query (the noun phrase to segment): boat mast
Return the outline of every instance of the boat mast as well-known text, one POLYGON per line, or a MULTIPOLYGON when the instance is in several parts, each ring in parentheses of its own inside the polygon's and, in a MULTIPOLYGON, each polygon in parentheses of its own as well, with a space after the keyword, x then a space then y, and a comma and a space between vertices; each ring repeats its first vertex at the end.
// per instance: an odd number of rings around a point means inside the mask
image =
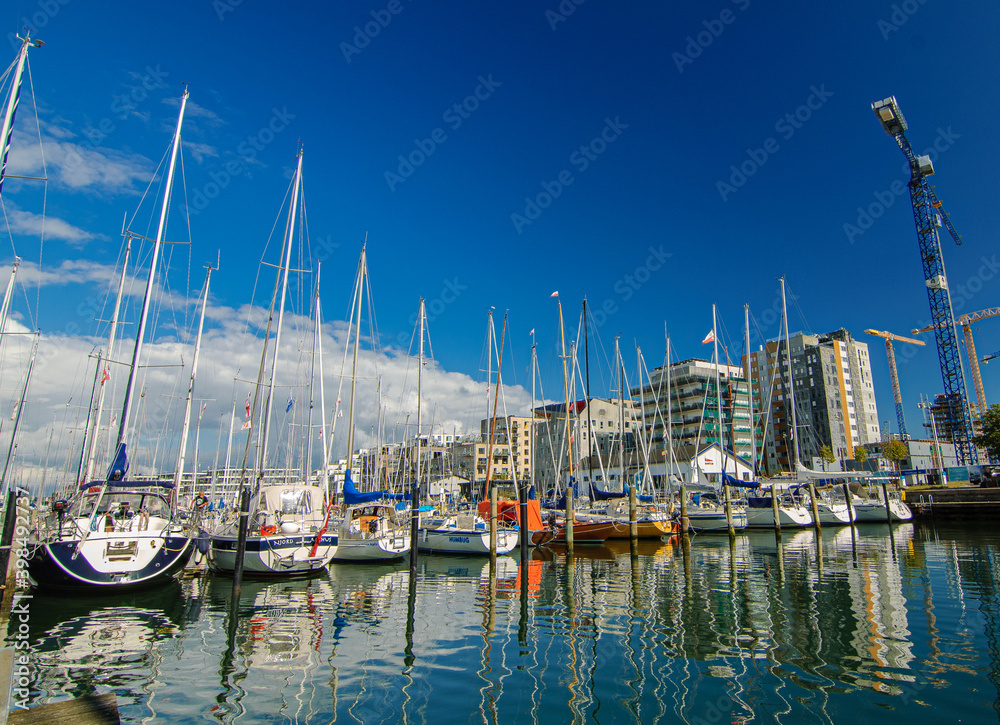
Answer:
MULTIPOLYGON (((322 332, 321 309, 319 290, 320 273, 321 263, 317 262, 316 299, 315 303, 316 325, 316 356, 318 360, 319 376, 321 441, 324 441, 322 455, 322 470, 318 482, 329 497, 328 465, 329 465, 328 449, 325 443, 327 433, 325 415, 325 401, 322 348, 322 332)), ((312 427, 312 403, 310 403, 310 430, 309 463, 311 467, 312 453, 311 433, 312 427)))
MULTIPOLYGON (((99 369, 98 374, 101 380, 97 398, 97 405, 94 417, 94 428, 84 448, 86 452, 86 465, 82 478, 81 483, 92 479, 96 462, 97 448, 106 393, 106 385, 107 379, 99 369)), ((112 318, 110 323, 105 358, 105 370, 109 368, 116 340, 118 323, 132 241, 131 236, 126 236, 126 241, 121 273, 112 318)))
POLYGON ((170 162, 164 186, 163 202, 151 259, 142 309, 136 333, 136 338, 127 386, 120 419, 117 443, 119 448, 124 444, 131 415, 131 403, 138 380, 137 372, 143 343, 150 305, 165 229, 176 160, 180 147, 181 130, 186 104, 189 94, 186 88, 181 98, 179 114, 173 140, 170 162))
POLYGON ((558 297, 558 290, 552 296, 556 297, 559 315, 562 357, 564 378, 565 418, 566 421, 565 432, 567 444, 567 452, 569 468, 569 478, 566 485, 570 487, 573 473, 573 466, 572 443, 570 409, 569 383, 563 314, 561 305, 561 301, 558 297))
POLYGON ((753 389, 753 382, 751 370, 752 366, 750 343, 749 310, 749 304, 744 304, 745 316, 745 329, 746 367, 745 372, 748 388, 749 415, 751 439, 751 453, 754 479, 758 476, 758 468, 756 446, 756 426, 754 420, 753 389))
POLYGON ((592 418, 590 411, 591 398, 589 372, 589 335, 587 305, 587 297, 583 298, 583 318, 585 361, 585 396, 587 403, 586 407, 588 412, 587 419, 587 442, 588 485, 593 487, 593 469, 592 464, 594 444, 592 426, 592 418))
POLYGON ((0 305, 0 334, 4 333, 9 312, 17 270, 21 261, 21 257, 15 256, 10 277, 4 295, 2 305, 0 305))
POLYGON ((13 123, 19 98, 23 72, 27 59, 27 52, 29 47, 40 47, 43 43, 37 40, 31 41, 29 31, 24 38, 16 36, 22 43, 15 65, 10 91, 0 132, 0 142, 3 146, 0 150, 0 194, 2 189, 12 138, 13 123))
POLYGON ((0 482, 0 489, 2 489, 2 496, 5 501, 7 497, 8 489, 7 475, 10 465, 16 451, 17 437, 32 370, 36 356, 39 339, 37 335, 33 344, 26 373, 24 385, 18 406, 9 449, 0 482))
MULTIPOLYGON (((213 269, 209 264, 207 270, 204 294, 202 300, 201 310, 192 363, 192 367, 187 394, 177 461, 175 469, 174 480, 175 491, 179 489, 184 470, 187 439, 189 434, 191 411, 199 358, 211 273, 213 269)), ((197 479, 197 444, 196 444, 194 468, 191 493, 194 493, 195 484, 197 479)), ((199 413, 199 424, 202 416, 199 413)))
POLYGON ((352 367, 347 442, 347 471, 349 475, 352 470, 354 434, 354 421, 358 354, 360 343, 361 308, 367 274, 366 261, 366 243, 362 248, 359 262, 355 294, 355 309, 351 311, 356 324, 354 348, 352 352, 352 367))
POLYGON ((792 378, 792 367, 787 315, 787 310, 785 294, 785 279, 782 275, 780 279, 783 311, 783 320, 785 340, 786 365, 789 377, 788 386, 784 388, 785 399, 790 401, 792 424, 791 432, 792 436, 794 459, 791 466, 791 472, 796 472, 799 459, 799 446, 797 428, 796 408, 794 396, 794 386, 792 378))
MULTIPOLYGON (((260 435, 260 450, 258 472, 258 481, 263 477, 267 461, 266 455, 267 451, 268 434, 272 415, 275 382, 278 358, 290 267, 291 253, 294 237, 297 208, 301 183, 301 177, 303 153, 300 148, 297 158, 297 164, 293 184, 291 204, 286 229, 284 249, 284 260, 282 272, 282 284, 278 310, 278 317, 275 337, 274 354, 272 358, 264 420, 260 435)), ((267 344, 265 339, 265 350, 267 344)))
MULTIPOLYGON (((487 457, 486 480, 484 490, 484 495, 490 495, 490 490, 492 483, 492 467, 496 420, 496 413, 501 381, 501 371, 503 350, 505 343, 505 337, 507 322, 507 314, 505 313, 498 356, 497 378, 494 393, 494 400, 490 416, 489 441, 487 448, 487 457)), ((510 448, 510 431, 508 426, 507 432, 508 452, 510 448)), ((491 332, 493 328, 492 310, 489 318, 491 332)), ((510 422, 505 420, 505 425, 510 422)), ((492 349, 489 356, 492 357, 492 349)))

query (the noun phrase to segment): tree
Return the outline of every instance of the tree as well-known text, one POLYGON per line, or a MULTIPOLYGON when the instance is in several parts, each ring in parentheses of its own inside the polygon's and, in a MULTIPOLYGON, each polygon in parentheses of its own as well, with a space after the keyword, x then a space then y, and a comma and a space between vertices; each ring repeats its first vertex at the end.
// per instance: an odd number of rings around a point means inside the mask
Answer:
POLYGON ((988 456, 992 461, 1000 457, 1000 404, 994 404, 990 406, 982 417, 981 424, 982 434, 974 439, 975 444, 986 450, 988 456))
POLYGON ((897 439, 892 439, 882 444, 882 456, 896 465, 897 474, 900 468, 900 461, 908 455, 908 448, 905 443, 897 439))
POLYGON ((829 464, 833 463, 836 459, 834 454, 830 446, 825 446, 825 445, 820 448, 819 454, 820 458, 824 461, 825 464, 829 464))
POLYGON ((869 457, 867 448, 860 446, 855 446, 853 453, 855 462, 861 465, 865 464, 868 461, 869 457))

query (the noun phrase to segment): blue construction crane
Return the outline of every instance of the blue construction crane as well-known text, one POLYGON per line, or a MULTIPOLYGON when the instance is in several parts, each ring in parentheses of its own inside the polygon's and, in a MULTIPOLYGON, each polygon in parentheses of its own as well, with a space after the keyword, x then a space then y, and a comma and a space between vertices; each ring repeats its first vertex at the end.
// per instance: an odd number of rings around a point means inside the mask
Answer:
POLYGON ((931 314, 931 323, 934 327, 950 426, 957 459, 960 465, 977 465, 978 457, 973 441, 973 432, 959 347, 955 330, 955 322, 940 243, 938 229, 943 225, 958 245, 962 243, 944 208, 926 179, 935 172, 929 156, 916 156, 905 135, 907 125, 893 96, 871 104, 872 108, 887 134, 894 138, 907 159, 911 174, 909 188, 931 314))
POLYGON ((985 364, 994 359, 1000 357, 1000 350, 983 357, 981 360, 981 363, 985 364))

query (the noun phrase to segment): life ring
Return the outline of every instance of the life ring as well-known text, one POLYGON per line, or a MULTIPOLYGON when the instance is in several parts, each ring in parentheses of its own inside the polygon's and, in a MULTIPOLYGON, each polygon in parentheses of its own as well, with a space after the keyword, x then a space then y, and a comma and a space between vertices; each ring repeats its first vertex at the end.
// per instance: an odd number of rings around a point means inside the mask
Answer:
POLYGON ((276 526, 268 525, 263 525, 260 529, 260 533, 265 536, 269 535, 273 535, 277 533, 277 529, 276 526))

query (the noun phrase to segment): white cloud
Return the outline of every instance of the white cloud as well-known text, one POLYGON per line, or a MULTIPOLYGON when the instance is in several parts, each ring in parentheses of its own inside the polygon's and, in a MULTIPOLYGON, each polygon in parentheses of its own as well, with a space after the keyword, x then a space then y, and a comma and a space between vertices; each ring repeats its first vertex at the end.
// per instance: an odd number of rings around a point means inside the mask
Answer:
POLYGON ((68 140, 77 137, 70 130, 51 124, 44 124, 40 147, 36 136, 16 130, 10 153, 8 174, 39 177, 45 174, 62 187, 98 194, 138 193, 137 185, 144 185, 153 174, 154 166, 150 160, 139 154, 129 153, 68 140))
POLYGON ((11 233, 30 235, 41 237, 44 230, 44 237, 48 240, 62 240, 75 245, 81 245, 88 241, 96 239, 105 239, 104 235, 95 234, 75 226, 64 220, 51 216, 45 216, 14 208, 8 203, 6 210, 7 219, 11 233))
POLYGON ((189 141, 183 141, 184 148, 188 149, 195 161, 200 165, 206 157, 218 157, 218 152, 216 148, 208 144, 189 141))
MULTIPOLYGON (((48 454, 47 485, 74 479, 82 445, 81 438, 96 370, 92 356, 103 343, 92 336, 42 336, 19 439, 18 458, 25 471, 37 477, 48 454)), ((205 332, 195 391, 195 415, 188 444, 188 460, 193 460, 197 410, 203 400, 207 405, 199 433, 199 470, 211 468, 218 448, 220 465, 225 460, 230 414, 235 404, 237 421, 233 437, 233 466, 242 456, 247 437, 241 427, 245 397, 255 386, 262 340, 244 333, 247 312, 259 318, 259 309, 210 307, 210 317, 221 322, 205 332)), ((162 338, 145 346, 139 389, 139 407, 133 418, 138 433, 129 436, 129 455, 137 472, 172 473, 176 459, 183 406, 193 354, 193 346, 162 338)), ((378 354, 363 350, 360 355, 356 402, 355 447, 374 446, 379 418, 379 379, 387 442, 409 438, 416 433, 416 360, 392 348, 378 354)), ((283 334, 272 414, 269 466, 300 466, 307 439, 304 430, 310 395, 304 378, 310 368, 311 322, 290 314, 283 334), (288 399, 294 400, 291 412, 284 413, 288 399)), ((463 373, 448 372, 432 361, 423 368, 423 430, 461 434, 478 431, 480 418, 485 417, 485 385, 463 373)), ((345 455, 349 381, 340 377, 345 350, 346 322, 325 323, 322 342, 327 423, 336 423, 335 458, 345 455), (344 418, 333 418, 340 384, 344 418)), ((28 354, 28 336, 13 336, 19 343, 7 353, 0 391, 0 416, 9 416, 28 354)), ((111 363, 104 429, 111 415, 119 415, 133 342, 125 340, 114 357, 122 363, 111 363)), ((108 267, 84 262, 66 262, 57 275, 80 281, 108 281, 108 267)), ((508 414, 525 414, 531 395, 518 385, 505 388, 508 414)), ((315 393, 314 468, 321 461, 318 440, 319 394, 315 393)), ((9 445, 9 430, 5 425, 0 447, 9 445)), ((39 479, 25 480, 22 485, 37 485, 39 479)), ((105 436, 100 449, 107 450, 105 436)))

